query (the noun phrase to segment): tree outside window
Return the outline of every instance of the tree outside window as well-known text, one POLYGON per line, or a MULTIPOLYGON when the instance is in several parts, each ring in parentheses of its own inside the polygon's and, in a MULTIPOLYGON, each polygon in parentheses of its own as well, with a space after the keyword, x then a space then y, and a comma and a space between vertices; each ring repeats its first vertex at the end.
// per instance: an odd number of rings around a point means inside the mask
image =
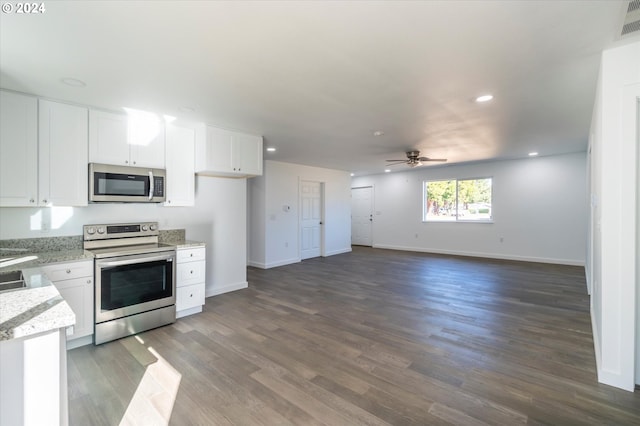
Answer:
POLYGON ((424 206, 423 221, 492 221, 492 178, 475 179, 430 181, 424 183, 424 206))

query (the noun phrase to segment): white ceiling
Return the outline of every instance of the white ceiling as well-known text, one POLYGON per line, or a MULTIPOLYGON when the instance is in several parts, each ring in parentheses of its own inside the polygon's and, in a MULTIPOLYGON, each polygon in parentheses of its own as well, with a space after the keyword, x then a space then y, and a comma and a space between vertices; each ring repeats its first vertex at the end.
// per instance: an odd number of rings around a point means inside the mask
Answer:
POLYGON ((382 172, 386 159, 403 158, 406 150, 419 149, 424 156, 449 158, 449 163, 525 157, 530 150, 545 155, 586 150, 599 63, 599 53, 619 36, 627 1, 488 1, 226 2, 186 1, 44 2, 47 11, 39 15, 0 14, 0 87, 111 109, 131 107, 264 135, 266 145, 277 146, 277 153, 264 153, 268 159, 353 171, 359 174, 382 172), (69 76, 88 83, 84 88, 69 87, 60 81, 69 76), (488 92, 496 97, 491 103, 477 104, 472 99, 488 92), (384 130, 384 136, 373 137, 374 130, 384 130), (192 107, 194 112, 184 112, 181 107, 192 107))

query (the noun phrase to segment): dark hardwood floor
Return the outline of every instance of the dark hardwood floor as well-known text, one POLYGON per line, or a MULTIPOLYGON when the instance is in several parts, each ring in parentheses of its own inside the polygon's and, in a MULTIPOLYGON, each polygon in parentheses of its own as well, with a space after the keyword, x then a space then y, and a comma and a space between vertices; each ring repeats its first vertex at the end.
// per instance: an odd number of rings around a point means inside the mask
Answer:
POLYGON ((170 425, 280 425, 434 424, 640 425, 640 396, 597 383, 588 299, 583 268, 566 266, 435 255, 354 247, 354 252, 267 270, 248 268, 249 289, 207 299, 204 312, 151 331, 96 347, 88 346, 69 351, 70 425, 107 425, 126 424, 155 424, 161 422, 143 410, 153 407, 170 415, 170 425), (145 397, 137 417, 126 410, 135 395, 145 397), (150 381, 143 380, 155 364, 157 371, 150 381), (181 374, 179 385, 171 378, 181 374))

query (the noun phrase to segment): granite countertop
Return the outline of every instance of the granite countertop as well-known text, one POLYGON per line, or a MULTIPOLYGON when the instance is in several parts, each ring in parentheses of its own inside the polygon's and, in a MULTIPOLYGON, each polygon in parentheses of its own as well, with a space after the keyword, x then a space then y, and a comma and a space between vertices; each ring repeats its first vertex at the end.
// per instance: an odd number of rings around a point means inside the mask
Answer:
POLYGON ((183 248, 191 248, 204 247, 207 245, 203 242, 191 240, 182 240, 180 241, 173 241, 169 244, 171 244, 175 245, 178 249, 183 248))
POLYGON ((26 288, 9 291, 0 292, 0 341, 10 340, 74 325, 76 321, 74 313, 55 287, 44 274, 35 273, 25 278, 30 285, 26 288))
POLYGON ((32 252, 24 250, 16 250, 12 251, 6 250, 0 251, 0 273, 16 271, 40 266, 40 265, 63 262, 68 262, 89 259, 93 259, 94 255, 90 252, 82 249, 73 249, 69 250, 61 250, 41 252, 32 252))

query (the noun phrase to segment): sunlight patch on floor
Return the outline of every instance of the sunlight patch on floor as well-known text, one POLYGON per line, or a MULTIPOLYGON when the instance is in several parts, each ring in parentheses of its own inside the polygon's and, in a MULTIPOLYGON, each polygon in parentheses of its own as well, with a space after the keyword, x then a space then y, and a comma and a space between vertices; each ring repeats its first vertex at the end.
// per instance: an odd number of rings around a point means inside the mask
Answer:
POLYGON ((181 374, 176 370, 150 346, 148 350, 157 358, 157 362, 151 364, 146 368, 145 373, 138 386, 120 423, 121 426, 164 425, 168 425, 181 379, 181 374))

